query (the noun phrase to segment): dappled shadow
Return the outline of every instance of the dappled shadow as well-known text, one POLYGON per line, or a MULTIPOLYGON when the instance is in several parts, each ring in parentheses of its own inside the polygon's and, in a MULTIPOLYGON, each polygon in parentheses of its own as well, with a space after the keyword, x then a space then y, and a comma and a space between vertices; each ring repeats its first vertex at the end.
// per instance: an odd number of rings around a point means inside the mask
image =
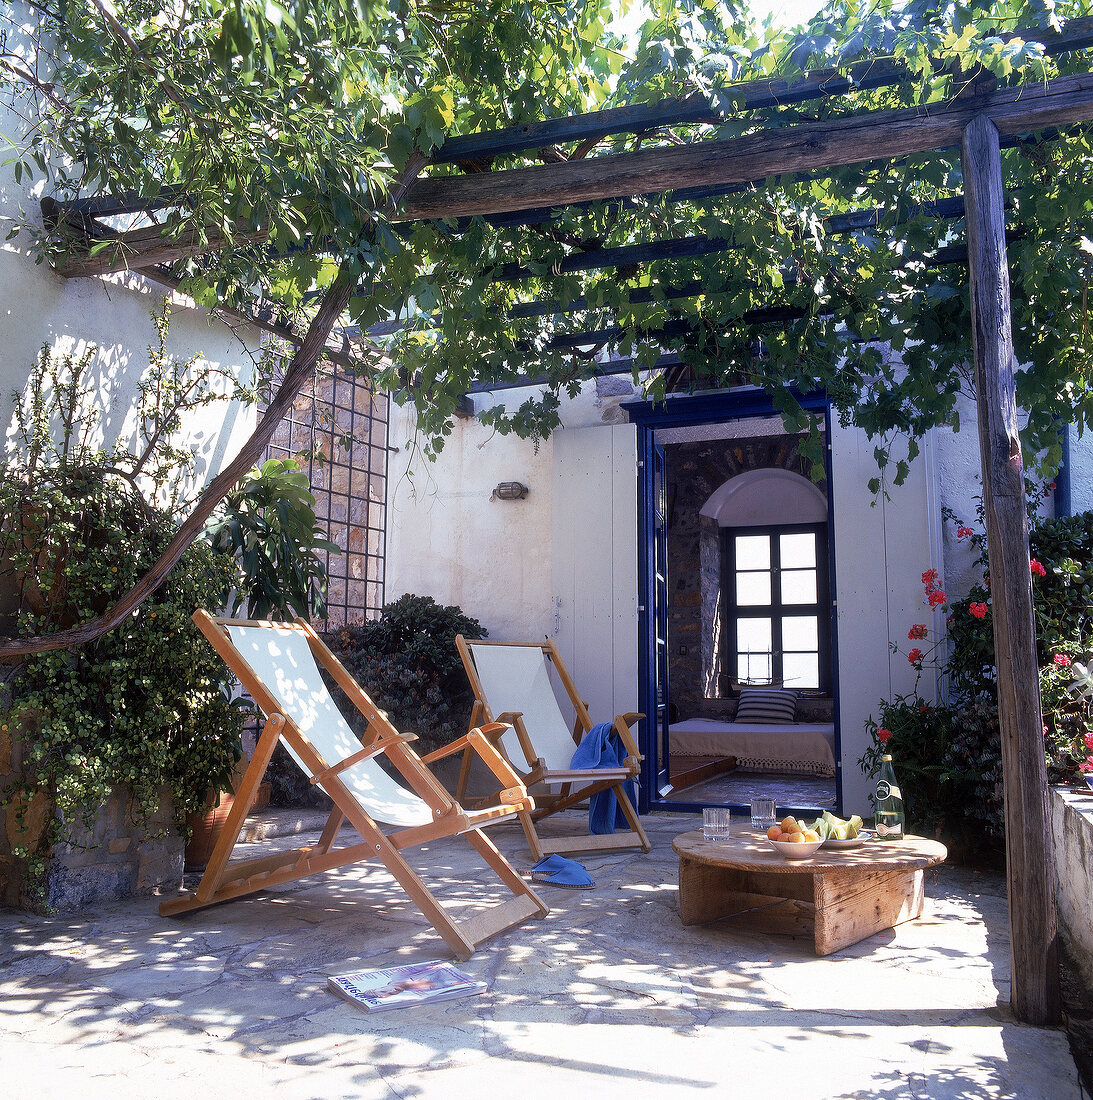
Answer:
MULTIPOLYGON (((933 915, 820 960, 806 940, 734 931, 723 923, 686 928, 678 920, 672 835, 691 827, 692 818, 650 817, 653 853, 603 853, 582 859, 597 882, 591 891, 542 890, 553 912, 490 941, 463 968, 489 985, 484 996, 399 1011, 366 1015, 325 991, 327 974, 450 956, 444 944, 389 875, 376 864, 347 868, 179 918, 161 919, 151 899, 135 900, 77 918, 0 914, 0 1039, 19 1039, 62 1081, 61 1049, 88 1066, 107 1048, 111 1075, 127 1075, 134 1095, 156 1078, 155 1065, 178 1065, 190 1092, 205 1077, 274 1082, 282 1095, 296 1095, 459 1096, 510 1087, 531 1098, 567 1088, 604 1095, 726 1095, 744 1065, 750 1081, 796 1096, 1077 1096, 1066 1091, 1021 1091, 1033 1066, 1050 1066, 1053 1085, 1073 1071, 1056 1032, 1017 1027, 999 1001, 994 976, 1008 950, 989 940, 987 929, 1004 920, 1005 898, 991 892, 972 897, 940 875, 928 891, 938 899, 933 915), (1023 1043, 1037 1048, 1032 1062, 1014 1050, 1023 1043)), ((451 840, 404 854, 442 901, 463 913, 508 896, 465 842, 451 840)), ((490 832, 519 868, 529 863, 519 830, 506 825, 490 832)))

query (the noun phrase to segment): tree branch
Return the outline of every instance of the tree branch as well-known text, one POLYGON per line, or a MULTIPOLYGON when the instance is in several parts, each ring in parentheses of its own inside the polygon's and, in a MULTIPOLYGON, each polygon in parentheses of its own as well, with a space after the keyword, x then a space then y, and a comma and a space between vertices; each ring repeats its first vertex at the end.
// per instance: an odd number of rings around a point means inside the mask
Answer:
MULTIPOLYGON (((355 263, 345 259, 300 343, 281 384, 252 434, 229 464, 208 485, 196 505, 183 522, 166 550, 135 586, 103 614, 88 622, 57 633, 0 640, 0 658, 27 655, 87 644, 117 626, 160 586, 191 544, 201 533, 208 517, 227 493, 260 458, 269 440, 316 365, 331 331, 345 310, 357 287, 359 274, 355 263)), ((388 197, 387 214, 393 209, 426 162, 424 155, 414 154, 388 197)))

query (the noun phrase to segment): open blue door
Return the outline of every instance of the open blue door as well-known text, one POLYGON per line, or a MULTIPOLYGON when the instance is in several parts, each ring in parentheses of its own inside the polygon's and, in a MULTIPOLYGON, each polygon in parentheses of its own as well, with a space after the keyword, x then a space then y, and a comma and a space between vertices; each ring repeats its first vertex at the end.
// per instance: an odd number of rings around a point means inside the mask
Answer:
POLYGON ((667 475, 665 450, 654 438, 652 431, 646 431, 639 440, 639 486, 640 522, 645 552, 640 555, 639 578, 641 601, 639 608, 639 635, 641 639, 640 683, 642 690, 642 709, 645 713, 643 747, 645 757, 640 801, 642 812, 647 811, 649 802, 666 794, 670 786, 669 774, 668 733, 669 668, 668 651, 667 475))

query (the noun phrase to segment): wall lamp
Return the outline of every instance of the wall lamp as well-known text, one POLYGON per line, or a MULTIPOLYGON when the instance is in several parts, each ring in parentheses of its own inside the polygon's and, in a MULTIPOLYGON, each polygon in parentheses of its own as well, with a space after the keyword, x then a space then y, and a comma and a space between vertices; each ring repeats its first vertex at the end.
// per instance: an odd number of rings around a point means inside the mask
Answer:
POLYGON ((513 481, 499 483, 493 491, 490 499, 511 500, 521 500, 528 496, 529 490, 527 486, 521 483, 513 481))

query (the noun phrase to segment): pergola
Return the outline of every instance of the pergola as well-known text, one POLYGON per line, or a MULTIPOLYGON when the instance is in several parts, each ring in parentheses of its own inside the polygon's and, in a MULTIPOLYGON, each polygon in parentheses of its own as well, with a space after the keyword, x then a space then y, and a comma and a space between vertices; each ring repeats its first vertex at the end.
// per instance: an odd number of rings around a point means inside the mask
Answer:
MULTIPOLYGON (((1026 134, 1093 121, 1093 71, 1041 83, 1000 89, 988 74, 971 74, 959 96, 940 105, 851 115, 830 121, 772 127, 736 139, 699 141, 632 152, 577 158, 505 170, 489 170, 495 157, 577 141, 586 153, 603 136, 720 119, 701 95, 603 111, 448 139, 431 162, 476 168, 459 175, 420 176, 426 159, 414 159, 391 194, 388 214, 396 222, 483 217, 511 227, 547 222, 555 208, 668 193, 678 198, 721 194, 777 176, 808 173, 819 177, 841 167, 959 146, 964 183, 963 201, 937 204, 930 212, 940 219, 965 217, 967 245, 943 250, 933 262, 967 262, 970 275, 975 377, 992 594, 1004 774, 1014 1011, 1022 1021, 1052 1022, 1058 1018, 1055 875, 1048 811, 1020 440, 1017 425, 1001 148, 1026 134)), ((167 238, 159 226, 117 234, 104 219, 128 211, 153 211, 138 198, 98 199, 63 206, 47 201, 43 210, 70 246, 58 270, 70 278, 130 269, 175 286, 169 263, 215 246, 206 236, 167 238)), ((243 316, 297 345, 283 385, 251 440, 209 488, 207 508, 258 458, 277 422, 322 352, 343 363, 352 361, 360 334, 337 327, 354 286, 340 277, 327 292, 307 333, 297 333, 263 307, 243 316)), ((898 82, 905 74, 896 62, 872 62, 845 73, 818 72, 795 81, 760 81, 733 89, 742 109, 770 108, 898 82)), ((574 252, 560 263, 574 270, 709 254, 735 246, 723 239, 694 237, 574 252)), ((168 571, 205 518, 195 512, 146 582, 101 620, 57 636, 72 645, 119 622, 168 571)), ((1036 33, 1049 52, 1061 53, 1093 47, 1093 19, 1082 19, 1053 34, 1036 33)), ((587 304, 546 299, 517 306, 524 318, 585 309, 587 304)), ((849 232, 877 217, 874 210, 844 216, 831 230, 849 232)), ((696 294, 693 283, 660 288, 668 298, 696 294)), ((26 652, 30 638, 0 645, 0 652, 26 652)), ((589 342, 606 330, 570 334, 574 346, 589 342)), ((512 264, 501 276, 516 281, 527 274, 512 264)), ((511 384, 534 385, 534 374, 511 384)), ((679 361, 669 354, 660 365, 679 361)))

